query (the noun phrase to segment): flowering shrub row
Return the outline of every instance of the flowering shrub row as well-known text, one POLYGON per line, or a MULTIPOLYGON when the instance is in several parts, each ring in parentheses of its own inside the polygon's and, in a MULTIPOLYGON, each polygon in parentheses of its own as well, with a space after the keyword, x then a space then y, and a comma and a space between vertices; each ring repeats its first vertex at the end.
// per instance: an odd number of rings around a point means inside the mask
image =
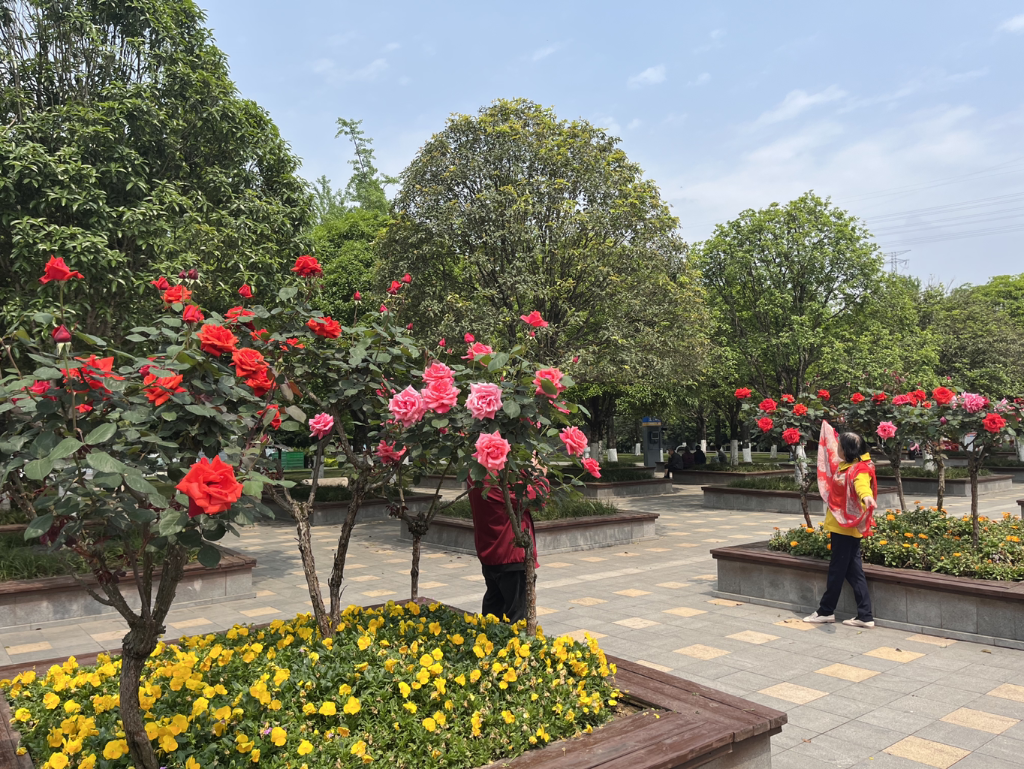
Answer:
MULTIPOLYGON (((141 683, 146 732, 166 769, 223 769, 258 766, 273 769, 322 769, 354 765, 476 767, 588 731, 607 720, 619 694, 607 680, 615 671, 592 638, 584 645, 569 638, 523 637, 521 623, 515 626, 440 606, 409 603, 376 609, 347 608, 334 638, 323 639, 309 614, 271 623, 267 630, 236 626, 226 633, 185 638, 177 645, 160 645, 147 662, 141 683)), ((117 716, 119 661, 101 656, 96 666, 79 667, 73 657, 41 678, 30 672, 1 683, 30 756, 44 769, 126 769, 131 763, 117 716)))

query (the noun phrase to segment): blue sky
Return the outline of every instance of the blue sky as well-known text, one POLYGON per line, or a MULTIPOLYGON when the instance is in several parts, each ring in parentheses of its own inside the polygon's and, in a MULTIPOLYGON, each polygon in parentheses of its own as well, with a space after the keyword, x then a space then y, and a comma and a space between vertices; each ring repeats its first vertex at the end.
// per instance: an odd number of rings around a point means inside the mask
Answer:
POLYGON ((350 146, 334 136, 337 116, 363 120, 383 171, 397 175, 451 113, 473 113, 497 97, 525 97, 552 107, 561 118, 585 118, 621 137, 624 150, 658 183, 690 242, 707 237, 716 223, 812 189, 864 219, 885 252, 909 249, 903 271, 947 283, 982 282, 990 276, 1024 271, 1024 2, 703 3, 518 2, 351 3, 320 0, 201 0, 242 94, 266 107, 303 162, 303 174, 311 180, 324 173, 339 186, 348 181, 350 146))

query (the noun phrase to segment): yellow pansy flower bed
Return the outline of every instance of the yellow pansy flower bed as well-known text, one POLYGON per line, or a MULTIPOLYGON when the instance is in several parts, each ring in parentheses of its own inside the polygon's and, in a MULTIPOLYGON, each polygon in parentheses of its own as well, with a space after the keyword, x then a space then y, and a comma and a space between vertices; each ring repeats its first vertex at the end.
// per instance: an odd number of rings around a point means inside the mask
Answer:
MULTIPOLYGON (((525 636, 523 623, 511 626, 491 618, 457 612, 443 605, 389 604, 380 609, 347 608, 334 638, 322 639, 310 614, 258 629, 239 625, 224 633, 184 638, 176 644, 160 644, 147 664, 140 689, 147 734, 166 769, 235 769, 254 766, 276 769, 320 769, 376 763, 400 767, 476 767, 591 730, 608 719, 619 695, 608 678, 616 672, 592 638, 582 644, 568 637, 525 636)), ((39 677, 30 671, 0 682, 22 739, 36 766, 48 769, 127 769, 131 764, 118 713, 119 660, 101 656, 95 666, 79 666, 73 657, 39 677)))

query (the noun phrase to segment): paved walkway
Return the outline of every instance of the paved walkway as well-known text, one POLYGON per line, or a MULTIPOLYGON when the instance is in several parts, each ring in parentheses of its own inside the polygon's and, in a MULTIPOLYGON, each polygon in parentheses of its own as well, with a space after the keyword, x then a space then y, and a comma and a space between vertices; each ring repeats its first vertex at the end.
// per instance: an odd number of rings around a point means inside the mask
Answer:
MULTIPOLYGON (((788 712, 789 723, 773 741, 775 769, 835 767, 1000 769, 1024 764, 1024 652, 884 629, 860 630, 840 625, 808 626, 788 611, 714 599, 715 565, 708 552, 712 547, 767 539, 775 526, 791 528, 800 516, 705 510, 697 486, 661 497, 621 500, 620 508, 660 513, 659 539, 628 546, 543 557, 538 590, 540 622, 548 634, 594 634, 608 652, 788 712)), ((292 528, 282 523, 250 529, 226 545, 257 557, 255 599, 178 609, 170 616, 168 636, 209 632, 237 623, 264 622, 310 609, 292 528)), ((345 600, 365 604, 408 596, 409 547, 399 540, 396 522, 376 522, 357 525, 350 550, 345 600)), ((50 623, 0 635, 0 665, 118 647, 125 628, 117 617, 86 622, 50 623)), ((421 593, 470 610, 478 609, 483 583, 475 558, 425 547, 422 565, 421 593)), ((1019 489, 982 499, 982 515, 1015 512, 1019 489)), ((314 529, 315 556, 327 568, 339 527, 314 529)), ((950 513, 966 513, 970 500, 951 502, 950 513)))

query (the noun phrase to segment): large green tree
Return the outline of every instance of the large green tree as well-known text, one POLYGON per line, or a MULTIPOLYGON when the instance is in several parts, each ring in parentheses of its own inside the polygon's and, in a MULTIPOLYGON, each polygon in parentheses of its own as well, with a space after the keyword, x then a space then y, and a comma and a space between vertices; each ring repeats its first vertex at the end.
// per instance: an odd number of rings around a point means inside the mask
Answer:
POLYGON ((774 203, 765 209, 743 211, 738 218, 716 228, 714 234, 698 249, 705 287, 729 330, 729 340, 751 372, 752 384, 765 393, 799 393, 807 388, 808 375, 816 365, 843 352, 844 343, 883 276, 881 255, 859 220, 810 192, 785 205, 774 203))
POLYGON ((114 333, 132 322, 149 279, 196 268, 215 309, 230 305, 242 280, 259 291, 274 287, 286 259, 295 257, 308 214, 310 194, 297 174, 298 162, 263 108, 239 96, 229 76, 225 55, 214 46, 202 12, 191 0, 0 0, 0 249, 0 305, 5 321, 19 316, 36 292, 25 290, 38 280, 40 266, 50 254, 69 257, 85 277, 75 325, 91 332, 114 333))
POLYGON ((583 120, 560 121, 552 110, 524 99, 498 100, 475 115, 454 115, 423 147, 401 177, 402 186, 394 202, 394 220, 377 244, 383 277, 412 273, 411 291, 421 324, 452 341, 471 331, 479 340, 510 346, 522 339, 527 329, 519 318, 536 310, 551 324, 536 335, 544 359, 565 361, 578 357, 572 373, 578 382, 618 385, 678 376, 696 368, 706 351, 703 293, 674 219, 655 185, 606 132, 583 120))

